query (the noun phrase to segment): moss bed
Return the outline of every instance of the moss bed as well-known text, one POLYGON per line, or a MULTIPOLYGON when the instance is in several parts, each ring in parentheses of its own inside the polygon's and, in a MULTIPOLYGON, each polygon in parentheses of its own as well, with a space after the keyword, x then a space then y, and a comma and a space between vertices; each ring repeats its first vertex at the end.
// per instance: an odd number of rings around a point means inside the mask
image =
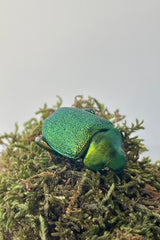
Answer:
POLYGON ((54 156, 39 147, 34 141, 35 137, 41 134, 43 120, 61 106, 62 102, 60 96, 56 105, 49 109, 46 104, 37 113, 40 117, 34 117, 24 124, 24 130, 20 134, 17 123, 15 125, 15 132, 10 134, 6 133, 0 137, 0 143, 6 147, 1 154, 0 159, 0 240, 81 240, 132 239, 136 240, 149 239, 160 239, 160 165, 158 161, 152 165, 150 157, 143 157, 141 161, 139 159, 141 153, 147 150, 143 143, 143 139, 139 139, 137 131, 144 129, 143 122, 137 121, 128 126, 124 116, 117 110, 112 114, 101 104, 94 98, 90 97, 86 100, 81 96, 76 96, 73 106, 79 108, 92 108, 100 116, 109 119, 121 132, 124 144, 124 148, 127 158, 127 166, 123 172, 118 175, 107 169, 95 172, 86 169, 83 164, 83 158, 76 161, 65 158, 61 156, 54 156))

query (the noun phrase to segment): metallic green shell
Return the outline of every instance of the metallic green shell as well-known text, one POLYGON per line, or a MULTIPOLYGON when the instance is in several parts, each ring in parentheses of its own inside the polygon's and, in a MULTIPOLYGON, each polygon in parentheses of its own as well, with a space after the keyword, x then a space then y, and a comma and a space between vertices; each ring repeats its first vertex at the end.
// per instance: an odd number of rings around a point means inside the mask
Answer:
POLYGON ((42 132, 43 138, 49 145, 52 149, 60 154, 70 158, 74 158, 76 159, 83 156, 88 147, 93 136, 98 132, 102 131, 106 131, 113 128, 113 124, 107 120, 89 112, 81 109, 66 107, 64 107, 59 109, 47 118, 44 122, 42 132))

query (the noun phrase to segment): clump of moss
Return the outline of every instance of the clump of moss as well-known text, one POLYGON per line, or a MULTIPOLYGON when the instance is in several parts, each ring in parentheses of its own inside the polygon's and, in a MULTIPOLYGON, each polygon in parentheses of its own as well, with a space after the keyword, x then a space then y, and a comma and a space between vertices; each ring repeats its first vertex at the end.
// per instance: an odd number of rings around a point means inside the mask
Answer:
POLYGON ((140 154, 147 150, 143 144, 143 140, 134 135, 139 129, 144 129, 143 122, 136 120, 135 124, 128 126, 126 121, 120 122, 125 118, 117 110, 112 114, 101 104, 95 99, 90 97, 86 100, 81 96, 76 96, 73 106, 79 108, 92 108, 100 116, 108 119, 113 122, 122 134, 124 144, 124 148, 127 158, 127 166, 122 174, 118 175, 106 169, 95 172, 89 170, 84 167, 82 159, 75 161, 62 157, 56 156, 52 156, 35 144, 34 140, 36 136, 40 135, 44 119, 61 106, 62 102, 60 98, 56 106, 52 108, 48 108, 46 104, 36 113, 40 115, 40 120, 33 118, 24 124, 24 131, 19 133, 17 123, 15 126, 15 133, 6 134, 0 137, 0 144, 7 146, 0 156, 0 240, 67 240, 83 240, 130 239, 160 239, 160 167, 159 163, 152 164, 148 156, 139 161, 140 154))

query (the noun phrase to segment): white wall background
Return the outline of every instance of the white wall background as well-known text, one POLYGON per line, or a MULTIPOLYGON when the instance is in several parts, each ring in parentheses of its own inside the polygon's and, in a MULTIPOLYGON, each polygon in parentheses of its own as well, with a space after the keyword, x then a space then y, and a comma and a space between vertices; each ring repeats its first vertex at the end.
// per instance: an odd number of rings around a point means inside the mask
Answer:
POLYGON ((147 154, 154 160, 160 160, 160 99, 159 95, 160 89, 160 0, 98 0, 13 0, 1 0, 0 7, 0 134, 14 130, 14 123, 17 121, 21 127, 24 122, 31 118, 34 114, 45 102, 50 106, 54 105, 56 101, 56 95, 60 95, 64 101, 63 105, 70 106, 73 102, 75 95, 82 94, 86 97, 89 95, 95 97, 112 111, 119 107, 121 113, 126 115, 127 120, 133 123, 137 117, 140 120, 144 119, 145 131, 140 132, 140 136, 145 139, 145 143, 150 150, 147 154))

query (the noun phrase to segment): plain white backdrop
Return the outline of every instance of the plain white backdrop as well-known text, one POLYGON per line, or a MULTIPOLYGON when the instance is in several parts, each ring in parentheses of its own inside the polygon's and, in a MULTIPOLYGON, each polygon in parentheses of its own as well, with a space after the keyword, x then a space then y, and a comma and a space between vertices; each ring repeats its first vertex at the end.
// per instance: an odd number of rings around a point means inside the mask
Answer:
POLYGON ((145 154, 150 156, 153 161, 160 160, 160 129, 159 125, 160 113, 160 29, 160 0, 115 0, 111 1, 107 0, 18 0, 1 0, 0 9, 0 134, 13 131, 15 121, 23 128, 23 123, 33 117, 35 112, 46 102, 50 107, 56 103, 56 95, 60 95, 63 99, 63 106, 71 106, 74 100, 74 95, 83 94, 87 99, 88 95, 96 98, 107 106, 112 113, 118 107, 121 113, 125 115, 128 122, 135 122, 135 119, 144 120, 145 130, 139 133, 140 137, 145 138, 145 145, 151 150, 145 154))

